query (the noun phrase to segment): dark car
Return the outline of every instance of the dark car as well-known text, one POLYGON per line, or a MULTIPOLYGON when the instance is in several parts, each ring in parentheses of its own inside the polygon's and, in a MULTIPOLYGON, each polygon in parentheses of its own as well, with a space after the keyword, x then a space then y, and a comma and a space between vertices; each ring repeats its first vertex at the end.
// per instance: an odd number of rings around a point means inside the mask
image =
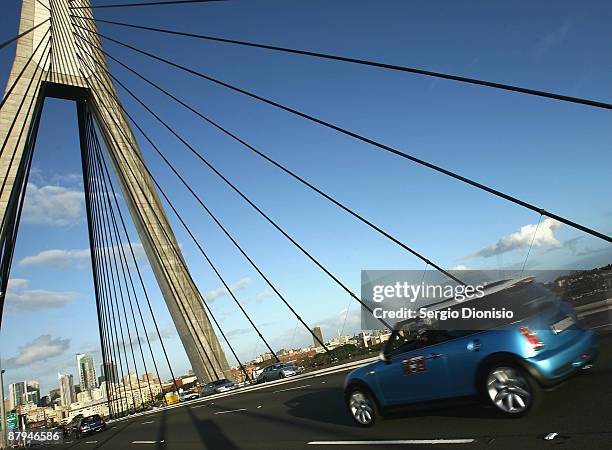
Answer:
POLYGON ((355 422, 363 427, 372 425, 378 415, 395 408, 435 401, 462 398, 481 398, 502 414, 511 417, 520 417, 535 409, 542 389, 551 387, 580 370, 591 367, 598 353, 598 345, 594 334, 578 319, 574 310, 542 285, 523 280, 517 282, 507 281, 479 300, 495 306, 508 306, 510 299, 517 299, 516 316, 510 320, 487 329, 451 327, 415 329, 410 321, 398 322, 381 356, 381 360, 361 367, 348 374, 345 383, 345 396, 347 408, 355 422))
POLYGON ((225 379, 220 379, 206 384, 203 388, 203 393, 204 395, 224 392, 238 388, 233 381, 225 379))
POLYGON ((106 427, 106 423, 102 417, 98 413, 90 416, 82 418, 79 422, 75 430, 75 434, 78 439, 88 434, 100 431, 103 431, 106 427))
POLYGON ((303 372, 303 367, 288 363, 277 363, 266 367, 258 376, 256 382, 261 383, 268 381, 281 379, 286 377, 293 376, 299 374, 303 372))

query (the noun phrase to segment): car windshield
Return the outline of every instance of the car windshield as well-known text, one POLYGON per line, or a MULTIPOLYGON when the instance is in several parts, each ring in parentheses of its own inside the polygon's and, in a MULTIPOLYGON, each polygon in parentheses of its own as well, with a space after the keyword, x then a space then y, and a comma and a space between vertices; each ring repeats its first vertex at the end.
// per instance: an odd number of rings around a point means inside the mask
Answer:
POLYGON ((92 424, 97 422, 101 419, 100 418, 99 416, 91 416, 89 417, 88 417, 80 419, 80 423, 84 425, 88 424, 92 424))

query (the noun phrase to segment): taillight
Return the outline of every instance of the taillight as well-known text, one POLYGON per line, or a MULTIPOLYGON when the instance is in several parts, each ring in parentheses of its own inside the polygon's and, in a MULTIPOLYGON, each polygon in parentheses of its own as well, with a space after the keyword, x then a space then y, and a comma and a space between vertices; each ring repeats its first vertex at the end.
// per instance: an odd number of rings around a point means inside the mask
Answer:
POLYGON ((541 349, 544 347, 544 343, 537 337, 536 333, 532 331, 526 327, 522 327, 520 330, 521 333, 527 340, 532 349, 536 351, 541 349))

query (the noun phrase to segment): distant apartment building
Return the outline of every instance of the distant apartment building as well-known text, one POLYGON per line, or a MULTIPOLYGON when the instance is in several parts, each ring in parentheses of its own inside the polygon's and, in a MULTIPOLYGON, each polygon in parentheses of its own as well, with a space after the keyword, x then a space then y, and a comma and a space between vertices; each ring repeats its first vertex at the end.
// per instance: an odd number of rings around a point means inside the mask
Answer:
POLYGON ((139 383, 138 375, 136 373, 132 372, 128 372, 123 378, 123 385, 126 386, 137 386, 139 383))
POLYGON ((35 405, 39 405, 41 397, 40 392, 40 385, 38 381, 34 380, 30 380, 25 383, 24 402, 26 403, 30 403, 35 405))
POLYGON ((61 406, 70 406, 70 404, 75 403, 76 397, 72 374, 58 374, 59 385, 60 393, 60 402, 61 406))
POLYGON ((81 392, 90 392, 97 387, 97 380, 94 360, 92 356, 84 354, 79 353, 76 355, 77 369, 79 378, 80 388, 81 392))
POLYGON ((313 346, 315 347, 319 347, 322 345, 318 342, 324 342, 322 333, 321 329, 318 325, 317 327, 314 327, 312 331, 314 336, 313 337, 313 346))
POLYGON ((158 380, 158 379, 154 374, 150 373, 146 373, 142 375, 142 380, 146 382, 157 382, 158 380))
POLYGON ((9 384, 9 393, 10 409, 12 410, 19 406, 24 404, 24 395, 26 391, 26 382, 16 382, 18 383, 9 384))

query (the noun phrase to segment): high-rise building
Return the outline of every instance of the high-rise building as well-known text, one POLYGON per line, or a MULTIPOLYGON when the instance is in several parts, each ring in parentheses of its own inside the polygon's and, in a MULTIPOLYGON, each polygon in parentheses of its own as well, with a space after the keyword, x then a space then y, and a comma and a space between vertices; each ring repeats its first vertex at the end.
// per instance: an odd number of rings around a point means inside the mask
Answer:
POLYGON ((59 385, 60 393, 60 402, 61 406, 68 406, 76 401, 76 397, 75 390, 73 380, 73 374, 58 374, 59 385))
POLYGON ((314 347, 319 347, 322 345, 318 342, 324 342, 322 332, 320 327, 318 326, 317 326, 312 329, 314 335, 313 338, 313 343, 314 347))
POLYGON ((26 386, 25 382, 16 382, 18 383, 9 384, 9 392, 10 410, 14 409, 18 406, 24 404, 25 385, 26 386))
POLYGON ((123 378, 123 382, 124 386, 129 386, 138 385, 139 381, 137 374, 133 372, 128 372, 123 378))
POLYGON ((100 365, 101 378, 109 384, 118 384, 119 378, 116 364, 112 361, 109 361, 100 365))
POLYGON ((24 402, 27 403, 32 403, 37 406, 40 401, 41 396, 40 395, 40 386, 39 382, 34 380, 30 380, 25 383, 24 402))
POLYGON ((82 354, 78 353, 76 356, 77 368, 79 378, 80 388, 81 392, 89 392, 97 387, 97 382, 94 359, 91 355, 82 354))
POLYGON ((142 380, 146 382, 154 382, 158 381, 158 379, 154 374, 150 373, 146 373, 142 375, 142 380))

